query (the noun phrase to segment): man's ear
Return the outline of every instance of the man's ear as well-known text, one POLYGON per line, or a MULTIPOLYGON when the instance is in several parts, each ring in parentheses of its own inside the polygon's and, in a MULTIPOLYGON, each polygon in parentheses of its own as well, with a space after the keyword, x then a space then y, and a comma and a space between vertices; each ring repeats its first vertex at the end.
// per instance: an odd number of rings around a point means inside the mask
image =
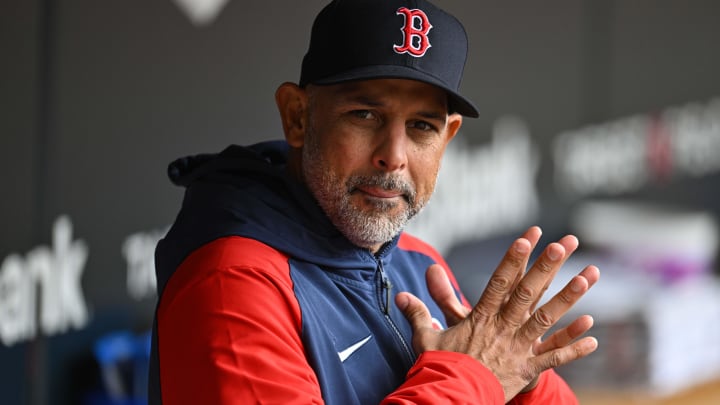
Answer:
POLYGON ((446 144, 450 142, 455 135, 456 135, 462 124, 463 119, 462 115, 457 113, 453 113, 448 116, 447 127, 446 125, 447 131, 447 135, 446 144))
POLYGON ((275 99, 280 115, 286 140, 291 147, 298 148, 302 147, 308 123, 308 113, 307 115, 308 99, 306 90, 293 83, 285 82, 278 87, 275 94, 275 99))

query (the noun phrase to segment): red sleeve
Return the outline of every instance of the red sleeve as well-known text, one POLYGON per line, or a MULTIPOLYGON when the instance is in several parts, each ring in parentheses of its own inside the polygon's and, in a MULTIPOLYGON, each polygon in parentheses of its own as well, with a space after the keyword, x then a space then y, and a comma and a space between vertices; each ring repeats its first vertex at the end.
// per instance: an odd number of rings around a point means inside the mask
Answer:
POLYGON ((229 237, 216 240, 192 253, 181 265, 169 281, 162 296, 158 310, 158 331, 161 390, 164 404, 246 404, 251 403, 318 404, 323 403, 317 378, 306 359, 300 337, 301 320, 299 307, 293 292, 287 257, 259 242, 239 237, 229 237))
POLYGON ((576 405, 579 403, 574 393, 567 384, 555 371, 551 369, 542 373, 536 387, 528 392, 519 394, 508 403, 510 405, 550 404, 557 405, 576 405))
POLYGON ((478 361, 464 354, 445 351, 429 351, 420 355, 415 364, 408 373, 405 383, 382 401, 382 405, 401 404, 433 405, 438 404, 466 404, 473 403, 491 405, 504 403, 504 395, 502 387, 494 375, 478 361))

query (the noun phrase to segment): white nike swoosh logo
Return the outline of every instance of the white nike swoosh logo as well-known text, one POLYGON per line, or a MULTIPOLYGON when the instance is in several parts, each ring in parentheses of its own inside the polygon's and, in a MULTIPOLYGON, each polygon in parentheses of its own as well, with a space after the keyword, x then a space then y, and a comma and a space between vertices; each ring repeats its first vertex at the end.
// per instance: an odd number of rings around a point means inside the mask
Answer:
POLYGON ((341 362, 343 362, 355 352, 372 338, 372 335, 368 336, 362 340, 352 345, 346 349, 339 352, 338 353, 341 362))

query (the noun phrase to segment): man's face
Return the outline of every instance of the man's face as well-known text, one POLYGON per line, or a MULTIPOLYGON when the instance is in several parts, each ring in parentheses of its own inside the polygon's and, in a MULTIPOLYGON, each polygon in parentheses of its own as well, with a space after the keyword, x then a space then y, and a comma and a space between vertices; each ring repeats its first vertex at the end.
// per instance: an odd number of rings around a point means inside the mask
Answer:
POLYGON ((309 86, 308 91, 309 124, 305 136, 302 154, 302 172, 307 185, 335 226, 355 245, 375 251, 401 231, 408 221, 424 207, 434 190, 442 155, 447 144, 460 126, 461 116, 447 113, 447 98, 445 92, 433 86, 412 80, 382 79, 326 86, 309 86))

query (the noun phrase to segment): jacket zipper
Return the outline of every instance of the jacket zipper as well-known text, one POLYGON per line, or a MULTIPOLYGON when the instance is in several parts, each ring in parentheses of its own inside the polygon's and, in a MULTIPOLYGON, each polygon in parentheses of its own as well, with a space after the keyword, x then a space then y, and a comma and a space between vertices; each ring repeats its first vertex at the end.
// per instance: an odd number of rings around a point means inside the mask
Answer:
POLYGON ((382 260, 378 258, 377 260, 378 264, 378 268, 381 280, 381 287, 380 285, 381 293, 381 297, 383 294, 384 291, 384 305, 382 310, 385 315, 389 317, 390 305, 391 296, 392 292, 392 284, 386 274, 383 265, 382 260))
POLYGON ((390 316, 390 308, 392 292, 392 285, 384 270, 382 259, 380 257, 380 252, 376 256, 376 260, 380 277, 380 288, 379 303, 384 316, 389 325, 401 344, 404 351, 412 366, 415 360, 414 354, 410 349, 406 341, 396 325, 390 316))

